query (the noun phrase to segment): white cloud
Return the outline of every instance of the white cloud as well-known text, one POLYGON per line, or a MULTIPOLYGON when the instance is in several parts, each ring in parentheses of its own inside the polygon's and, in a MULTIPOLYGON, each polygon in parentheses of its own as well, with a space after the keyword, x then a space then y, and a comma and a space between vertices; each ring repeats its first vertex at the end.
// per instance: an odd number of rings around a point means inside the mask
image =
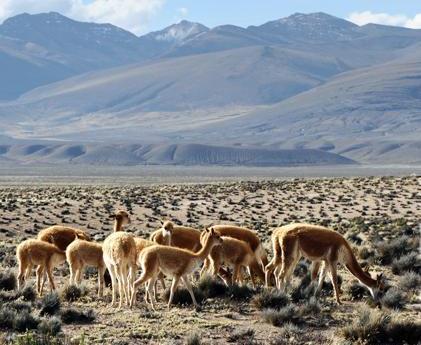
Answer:
POLYGON ((387 25, 407 27, 408 28, 421 28, 421 13, 418 14, 411 18, 405 15, 398 14, 394 15, 386 13, 374 13, 370 11, 365 11, 361 12, 354 12, 349 15, 347 19, 359 25, 364 25, 370 23, 387 25))
POLYGON ((142 33, 146 30, 150 18, 160 10, 166 0, 92 0, 88 2, 83 0, 0 0, 0 22, 12 16, 25 12, 33 14, 36 13, 54 11, 77 20, 113 24, 138 34, 142 33))
POLYGON ((183 17, 187 16, 188 14, 188 9, 184 7, 180 8, 178 10, 179 15, 183 17))

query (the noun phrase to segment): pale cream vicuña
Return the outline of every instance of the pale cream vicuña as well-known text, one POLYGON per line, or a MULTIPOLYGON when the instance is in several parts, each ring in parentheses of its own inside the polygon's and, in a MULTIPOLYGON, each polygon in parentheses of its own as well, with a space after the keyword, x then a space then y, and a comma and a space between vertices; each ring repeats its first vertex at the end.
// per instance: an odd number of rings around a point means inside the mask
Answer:
POLYGON ((16 253, 19 268, 18 279, 18 290, 22 287, 25 279, 28 279, 34 266, 38 266, 36 272, 37 293, 41 296, 43 288, 43 283, 40 282, 45 273, 48 277, 51 289, 54 290, 55 286, 52 271, 54 267, 56 267, 66 261, 65 253, 54 245, 37 239, 29 239, 24 241, 17 246, 16 253))
POLYGON ((104 274, 106 269, 103 256, 102 244, 77 239, 68 246, 66 250, 66 258, 70 271, 70 278, 69 280, 70 284, 81 284, 81 276, 85 267, 89 266, 97 268, 98 272, 98 296, 103 297, 104 281, 104 274))

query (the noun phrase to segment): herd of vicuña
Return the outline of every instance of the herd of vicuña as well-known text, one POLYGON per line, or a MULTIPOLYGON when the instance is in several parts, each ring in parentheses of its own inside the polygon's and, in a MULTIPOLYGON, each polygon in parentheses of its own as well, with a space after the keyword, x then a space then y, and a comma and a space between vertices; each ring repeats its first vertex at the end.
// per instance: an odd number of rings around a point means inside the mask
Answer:
POLYGON ((30 277, 33 268, 36 267, 37 291, 41 296, 45 282, 48 278, 51 290, 55 289, 52 270, 67 260, 70 271, 69 284, 80 284, 84 268, 88 266, 98 269, 98 296, 103 298, 104 282, 104 275, 107 269, 111 277, 112 297, 111 306, 115 306, 119 294, 119 309, 124 303, 131 307, 135 304, 138 287, 145 284, 145 299, 155 311, 156 301, 157 280, 165 288, 165 276, 172 279, 168 304, 169 309, 180 279, 187 289, 195 306, 197 302, 192 288, 191 280, 201 267, 200 276, 206 273, 220 278, 227 284, 244 284, 244 271, 248 274, 254 286, 260 282, 264 283, 266 288, 271 288, 273 281, 277 289, 286 289, 291 276, 299 260, 303 257, 312 262, 312 280, 320 276, 315 294, 319 293, 327 271, 329 271, 336 301, 340 304, 339 291, 337 281, 337 264, 340 263, 366 287, 374 297, 376 290, 382 288, 382 274, 375 279, 360 267, 349 244, 341 234, 321 226, 299 223, 294 223, 277 228, 272 232, 273 259, 268 263, 267 254, 256 232, 246 228, 232 225, 216 225, 201 231, 193 228, 175 225, 172 221, 164 221, 159 229, 152 233, 149 240, 135 236, 123 230, 125 226, 131 223, 129 214, 121 210, 112 215, 114 222, 113 231, 102 244, 94 242, 85 231, 65 226, 53 226, 41 231, 36 239, 28 239, 18 245, 16 253, 19 266, 18 281, 18 289, 22 288, 24 281, 30 277), (140 276, 136 277, 139 268, 140 276))

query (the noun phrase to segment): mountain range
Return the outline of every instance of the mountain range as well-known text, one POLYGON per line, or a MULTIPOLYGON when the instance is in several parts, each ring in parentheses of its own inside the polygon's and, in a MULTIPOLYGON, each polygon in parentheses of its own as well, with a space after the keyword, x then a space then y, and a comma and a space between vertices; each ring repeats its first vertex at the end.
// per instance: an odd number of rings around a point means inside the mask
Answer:
POLYGON ((257 26, 242 27, 227 25, 209 28, 201 24, 184 21, 161 30, 138 37, 113 25, 77 22, 55 12, 35 15, 23 14, 7 19, 0 27, 0 117, 2 121, 0 134, 16 140, 7 142, 0 154, 2 160, 58 162, 57 155, 66 161, 100 164, 113 164, 113 157, 130 157, 114 163, 127 164, 220 164, 269 165, 345 163, 421 163, 421 141, 418 134, 421 129, 421 30, 371 24, 360 26, 324 13, 296 14, 257 26), (23 155, 20 148, 36 146, 39 140, 45 148, 23 155), (160 151, 181 153, 177 155, 154 156, 160 151), (66 155, 52 154, 57 150, 64 150, 66 155), (284 157, 298 156, 295 161, 284 157))

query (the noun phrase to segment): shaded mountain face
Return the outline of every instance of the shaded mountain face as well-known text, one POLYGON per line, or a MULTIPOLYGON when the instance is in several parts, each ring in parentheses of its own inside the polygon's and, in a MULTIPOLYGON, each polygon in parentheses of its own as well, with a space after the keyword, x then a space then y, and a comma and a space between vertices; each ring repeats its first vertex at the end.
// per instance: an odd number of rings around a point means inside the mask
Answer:
POLYGON ((0 100, 10 100, 35 87, 43 85, 85 72, 134 62, 142 60, 142 48, 138 43, 138 37, 124 30, 109 24, 98 24, 77 22, 55 12, 35 15, 23 14, 7 19, 0 27, 0 65, 5 74, 0 80, 0 100))

